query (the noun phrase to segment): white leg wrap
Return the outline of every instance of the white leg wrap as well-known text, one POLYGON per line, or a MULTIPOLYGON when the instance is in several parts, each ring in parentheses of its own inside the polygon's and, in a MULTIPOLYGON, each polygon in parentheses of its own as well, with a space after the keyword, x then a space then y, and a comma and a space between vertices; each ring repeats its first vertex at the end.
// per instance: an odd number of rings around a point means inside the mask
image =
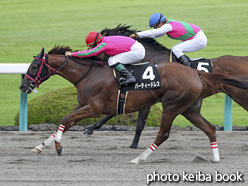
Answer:
POLYGON ((57 133, 56 132, 47 139, 43 142, 45 146, 45 147, 50 146, 50 145, 53 141, 54 143, 55 137, 57 133))
POLYGON ((211 148, 213 151, 213 157, 212 161, 215 162, 219 162, 220 160, 219 151, 218 150, 218 146, 217 142, 212 142, 211 144, 211 148))
POLYGON ((42 151, 42 148, 46 146, 43 145, 41 144, 35 147, 35 148, 41 151, 42 151))
POLYGON ((65 126, 64 126, 60 124, 59 128, 58 129, 57 133, 55 137, 55 141, 59 143, 61 142, 62 136, 64 129, 65 126))
POLYGON ((142 154, 130 162, 137 164, 141 161, 143 161, 147 159, 150 155, 150 154, 156 150, 157 146, 154 144, 153 144, 147 148, 142 154))
POLYGON ((37 149, 40 151, 42 151, 43 148, 49 146, 50 146, 51 143, 54 142, 55 137, 56 133, 56 132, 52 135, 41 144, 35 147, 37 149))

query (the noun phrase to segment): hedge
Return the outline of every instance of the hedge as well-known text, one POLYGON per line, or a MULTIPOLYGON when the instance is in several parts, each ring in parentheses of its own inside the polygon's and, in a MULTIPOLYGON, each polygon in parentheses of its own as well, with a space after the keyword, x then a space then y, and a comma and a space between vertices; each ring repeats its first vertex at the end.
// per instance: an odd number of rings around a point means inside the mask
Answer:
MULTIPOLYGON (((51 91, 33 99, 29 101, 28 106, 28 125, 32 124, 51 123, 60 124, 61 119, 66 115, 73 111, 78 104, 77 101, 77 92, 75 87, 70 87, 58 89, 51 91)), ((115 125, 124 125, 131 126, 136 125, 138 117, 138 112, 122 115, 120 115, 113 118, 106 123, 108 124, 115 125)), ((160 105, 153 106, 146 122, 146 126, 159 126, 160 124, 162 113, 160 105)), ((88 126, 86 125, 91 125, 99 121, 99 118, 88 118, 90 119, 85 119, 78 122, 77 125, 88 126)), ((18 125, 19 121, 19 111, 15 117, 15 124, 18 125)), ((103 114, 100 119, 104 117, 103 114)))

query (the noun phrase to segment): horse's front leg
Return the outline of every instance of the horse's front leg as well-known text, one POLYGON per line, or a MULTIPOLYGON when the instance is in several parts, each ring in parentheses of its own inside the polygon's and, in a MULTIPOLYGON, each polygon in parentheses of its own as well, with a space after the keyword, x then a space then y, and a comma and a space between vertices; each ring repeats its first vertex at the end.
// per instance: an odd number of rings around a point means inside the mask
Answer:
POLYGON ((51 143, 54 142, 55 137, 57 133, 58 132, 54 132, 51 136, 39 145, 35 147, 35 148, 30 151, 32 151, 36 153, 41 153, 43 149, 44 148, 50 146, 51 143))
POLYGON ((59 156, 62 154, 63 148, 60 143, 61 143, 62 138, 62 134, 66 132, 71 126, 80 120, 83 119, 96 117, 100 117, 102 112, 102 109, 99 107, 95 107, 94 110, 90 104, 87 105, 83 106, 83 107, 78 109, 64 117, 61 121, 59 128, 55 137, 55 148, 59 156))
MULTIPOLYGON (((40 153, 42 152, 43 148, 47 147, 51 145, 51 143, 55 141, 55 136, 56 138, 57 131, 55 131, 51 136, 39 145, 35 147, 35 148, 30 151, 32 151, 36 153, 40 153)), ((76 110, 82 107, 80 104, 74 109, 76 110)), ((63 130, 66 131, 66 130, 67 129, 63 130)))
MULTIPOLYGON (((56 133, 55 135, 55 133, 46 140, 40 145, 35 148, 36 149, 41 152, 42 151, 42 147, 41 149, 39 148, 43 145, 46 146, 50 145, 52 141, 55 141, 55 147, 57 152, 59 156, 62 154, 63 148, 61 145, 62 135, 64 133, 74 124, 80 120, 83 119, 95 117, 100 117, 101 113, 101 110, 98 109, 97 112, 90 106, 92 105, 86 105, 82 107, 75 110, 71 113, 65 116, 61 121, 61 123, 56 133), (48 142, 50 143, 47 143, 48 142)), ((38 151, 34 150, 32 151, 36 152, 38 151)))

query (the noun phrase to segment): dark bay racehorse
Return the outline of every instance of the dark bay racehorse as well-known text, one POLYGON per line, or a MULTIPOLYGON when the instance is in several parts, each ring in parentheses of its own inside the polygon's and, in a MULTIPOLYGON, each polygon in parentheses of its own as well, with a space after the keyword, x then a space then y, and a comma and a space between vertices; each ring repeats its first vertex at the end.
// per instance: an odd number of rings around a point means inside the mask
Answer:
MULTIPOLYGON (((156 89, 135 91, 129 91, 125 109, 126 113, 134 112, 148 107, 161 100, 163 110, 162 115, 162 119, 159 132, 155 141, 148 149, 137 158, 132 161, 134 163, 139 163, 140 160, 144 160, 160 145, 169 137, 171 126, 174 120, 179 114, 183 114, 187 119, 203 131, 208 137, 211 143, 211 147, 213 150, 213 161, 216 162, 220 161, 215 132, 215 127, 206 120, 200 113, 201 104, 203 98, 210 94, 214 94, 221 91, 229 94, 230 90, 235 86, 244 89, 248 89, 248 75, 243 77, 230 77, 219 74, 210 74, 192 69, 177 63, 163 63, 156 66, 161 79, 161 87, 156 89)), ((20 88, 23 92, 29 94, 32 90, 50 77, 50 75, 57 74, 63 77, 76 86, 78 94, 78 105, 74 111, 63 118, 57 132, 53 134, 46 140, 32 150, 38 153, 45 147, 54 142, 57 153, 61 155, 63 149, 60 143, 62 138, 62 134, 68 130, 73 125, 82 119, 99 117, 103 114, 108 115, 116 115, 118 85, 113 75, 112 69, 107 65, 101 65, 93 63, 90 58, 84 59, 65 58, 64 53, 71 50, 67 47, 55 47, 47 54, 44 53, 44 48, 35 58, 28 69, 22 82, 20 88)))
MULTIPOLYGON (((231 75, 248 74, 248 57, 231 56, 230 55, 226 56, 223 56, 216 58, 211 59, 213 66, 213 72, 217 73, 221 73, 231 75)), ((171 54, 171 50, 158 43, 156 40, 149 38, 138 39, 138 41, 143 44, 146 50, 146 55, 144 61, 149 61, 150 64, 158 64, 163 62, 174 61, 175 63, 176 59, 171 54)), ((132 143, 130 147, 133 148, 137 148, 140 136, 143 129, 151 107, 147 107, 139 112, 138 122, 137 123, 136 132, 132 143)), ((237 103, 241 106, 248 111, 248 97, 246 97, 246 90, 241 89, 234 86, 229 92, 229 96, 237 103)), ((131 26, 119 25, 113 29, 105 29, 100 32, 107 36, 114 35, 118 35, 129 36, 137 31, 129 28, 131 26)), ((89 135, 93 134, 93 130, 101 128, 106 122, 114 116, 109 115, 104 117, 101 121, 87 128, 84 132, 84 134, 89 135)), ((206 95, 209 96, 211 95, 206 95)))

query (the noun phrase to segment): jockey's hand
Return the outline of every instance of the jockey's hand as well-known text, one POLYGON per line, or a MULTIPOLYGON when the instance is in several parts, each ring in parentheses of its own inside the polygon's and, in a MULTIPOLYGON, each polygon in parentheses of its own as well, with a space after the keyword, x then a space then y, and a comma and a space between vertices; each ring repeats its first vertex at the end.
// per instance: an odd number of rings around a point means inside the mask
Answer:
POLYGON ((68 56, 72 56, 73 53, 71 52, 65 52, 65 56, 67 57, 68 56))
POLYGON ((138 39, 140 37, 135 33, 132 34, 128 36, 135 39, 138 39))

